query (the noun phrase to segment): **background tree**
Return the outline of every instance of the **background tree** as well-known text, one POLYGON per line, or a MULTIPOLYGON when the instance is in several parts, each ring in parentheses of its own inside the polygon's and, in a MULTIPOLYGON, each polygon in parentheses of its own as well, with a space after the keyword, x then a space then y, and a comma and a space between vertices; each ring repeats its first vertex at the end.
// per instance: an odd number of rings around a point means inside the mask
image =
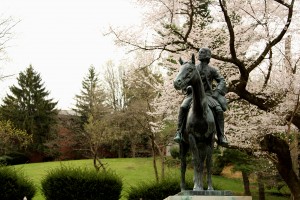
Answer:
POLYGON ((10 153, 23 151, 32 141, 32 137, 24 131, 16 128, 13 125, 10 121, 0 121, 0 155, 5 155, 10 153))
POLYGON ((53 128, 56 123, 57 110, 55 108, 57 102, 55 102, 51 99, 48 99, 49 93, 43 85, 42 80, 40 74, 35 71, 31 65, 24 71, 20 73, 17 79, 18 83, 18 86, 12 85, 10 89, 11 94, 9 94, 3 99, 3 103, 0 108, 0 113, 1 119, 5 120, 9 120, 13 123, 16 128, 26 131, 32 138, 33 142, 29 147, 30 153, 36 153, 40 156, 44 157, 46 150, 45 144, 47 140, 51 139, 53 128))
POLYGON ((106 170, 105 166, 100 159, 99 155, 101 146, 104 144, 108 143, 108 137, 109 133, 107 131, 107 125, 105 119, 94 119, 92 115, 90 115, 90 116, 87 123, 85 123, 84 127, 85 135, 89 144, 90 151, 93 157, 93 163, 96 170, 98 171, 101 169, 106 170))
POLYGON ((99 74, 96 71, 94 66, 90 66, 88 70, 88 74, 84 78, 82 82, 82 88, 79 95, 75 95, 75 100, 76 102, 75 107, 73 110, 79 115, 81 119, 80 123, 82 126, 89 121, 88 120, 88 119, 92 112, 95 116, 97 113, 96 107, 98 110, 99 108, 98 104, 102 104, 105 99, 104 94, 105 96, 104 91, 102 91, 99 78, 99 74))
POLYGON ((156 112, 153 102, 160 96, 158 88, 159 88, 163 81, 162 75, 157 64, 153 64, 150 68, 148 64, 153 58, 153 54, 142 53, 136 52, 136 56, 135 61, 131 69, 127 74, 125 92, 126 90, 126 96, 128 100, 126 110, 127 116, 130 116, 133 120, 135 126, 139 134, 133 132, 128 134, 136 134, 136 139, 140 139, 146 136, 148 138, 152 150, 153 162, 156 180, 158 181, 164 179, 165 155, 166 147, 169 143, 169 136, 174 134, 175 130, 169 131, 166 125, 162 131, 157 127, 162 126, 164 117, 160 116, 160 112, 156 112), (157 155, 159 156, 161 163, 161 171, 159 174, 159 168, 157 162, 157 155))
POLYGON ((0 18, 0 60, 5 59, 6 55, 5 49, 8 47, 7 44, 13 37, 13 33, 12 31, 14 27, 18 24, 18 21, 16 21, 11 17, 6 17, 3 15, 1 15, 0 18))
MULTIPOLYGON (((126 108, 127 104, 127 99, 125 91, 125 67, 121 64, 117 66, 111 60, 106 63, 103 82, 106 89, 105 91, 107 96, 107 104, 112 110, 114 114, 119 116, 123 116, 122 112, 123 113, 126 108)), ((122 119, 116 120, 116 118, 111 118, 113 122, 111 122, 114 126, 111 132, 112 134, 112 140, 114 140, 113 144, 118 151, 118 157, 124 157, 124 136, 126 133, 126 128, 124 128, 125 123, 121 123, 122 119)))
POLYGON ((74 110, 80 118, 80 120, 78 123, 78 128, 74 127, 75 131, 78 136, 77 141, 80 145, 81 150, 87 151, 89 155, 91 154, 94 159, 94 166, 98 169, 97 161, 101 165, 102 165, 99 159, 99 151, 101 144, 103 145, 105 141, 105 136, 104 127, 100 127, 104 124, 100 121, 108 111, 108 110, 105 104, 106 98, 103 87, 102 87, 99 79, 99 75, 92 65, 88 70, 88 74, 84 78, 82 82, 82 88, 79 95, 75 95, 76 104, 74 110))
MULTIPOLYGON (((0 15, 0 60, 2 61, 6 59, 7 59, 7 55, 6 50, 9 46, 8 45, 9 41, 13 39, 14 34, 13 31, 14 27, 18 24, 19 21, 15 21, 12 17, 7 17, 3 15, 0 15)), ((12 75, 2 74, 0 71, 0 81, 6 78, 11 76, 12 75)))

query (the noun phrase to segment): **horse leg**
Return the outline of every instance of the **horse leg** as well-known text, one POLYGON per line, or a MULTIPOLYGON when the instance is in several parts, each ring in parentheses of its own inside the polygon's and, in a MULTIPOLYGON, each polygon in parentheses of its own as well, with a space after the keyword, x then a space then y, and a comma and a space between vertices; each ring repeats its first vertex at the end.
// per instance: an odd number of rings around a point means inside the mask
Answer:
POLYGON ((207 178, 208 190, 214 190, 212 184, 212 179, 211 170, 213 162, 212 158, 214 146, 214 132, 209 139, 208 142, 209 145, 207 145, 207 158, 206 162, 207 170, 207 178))
POLYGON ((186 185, 185 176, 187 163, 186 162, 186 157, 188 150, 188 145, 182 142, 180 144, 180 151, 181 167, 181 184, 180 182, 181 191, 184 191, 186 189, 186 185))
POLYGON ((202 179, 200 172, 201 164, 198 150, 195 138, 191 133, 189 136, 189 141, 192 154, 193 158, 194 168, 194 186, 193 190, 196 191, 198 191, 203 190, 202 179))
POLYGON ((205 143, 200 143, 198 144, 199 158, 200 158, 199 167, 200 167, 199 170, 200 184, 203 189, 203 185, 204 169, 204 164, 206 156, 207 156, 206 145, 205 143))
POLYGON ((206 160, 207 174, 207 179, 208 189, 206 190, 214 190, 212 184, 211 168, 212 166, 212 156, 213 150, 211 146, 207 146, 207 156, 206 160))

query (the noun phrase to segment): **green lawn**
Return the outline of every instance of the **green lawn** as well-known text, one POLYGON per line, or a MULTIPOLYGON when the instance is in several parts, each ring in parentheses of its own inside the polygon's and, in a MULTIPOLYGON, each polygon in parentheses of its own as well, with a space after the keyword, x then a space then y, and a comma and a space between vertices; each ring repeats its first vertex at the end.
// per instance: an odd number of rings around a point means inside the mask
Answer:
MULTIPOLYGON (((126 190, 131 186, 137 185, 140 182, 148 181, 152 181, 155 179, 153 167, 152 162, 152 158, 123 158, 119 159, 102 159, 103 163, 105 163, 107 168, 115 171, 118 175, 122 177, 123 183, 123 190, 122 194, 124 195, 126 190)), ((40 180, 46 175, 49 170, 62 166, 82 167, 93 168, 93 164, 92 160, 75 160, 71 161, 52 162, 36 163, 12 166, 17 169, 23 171, 25 175, 26 175, 32 179, 37 187, 40 188, 40 180)), ((219 176, 214 176, 213 179, 214 184, 221 188, 225 190, 229 190, 233 191, 237 195, 243 193, 243 182, 239 179, 231 179, 219 176)), ((178 176, 179 180, 179 169, 167 168, 166 171, 168 175, 174 176, 178 176)), ((266 199, 279 200, 290 199, 288 198, 274 196, 270 196, 270 192, 266 194, 266 199)), ((258 199, 257 194, 257 189, 256 184, 253 184, 251 189, 253 196, 253 200, 258 199)), ((45 200, 39 190, 33 200, 45 200)), ((192 177, 192 172, 190 171, 188 175, 190 177, 192 177)), ((121 200, 125 200, 124 196, 121 200)))

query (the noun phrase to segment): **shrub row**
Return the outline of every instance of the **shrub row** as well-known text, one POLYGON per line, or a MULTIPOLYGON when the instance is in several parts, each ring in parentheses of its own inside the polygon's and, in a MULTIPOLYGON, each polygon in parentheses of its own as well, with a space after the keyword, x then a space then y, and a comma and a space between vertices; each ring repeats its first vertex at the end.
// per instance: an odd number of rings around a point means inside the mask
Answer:
MULTIPOLYGON (((90 169, 72 168, 62 167, 50 171, 46 177, 41 181, 43 194, 47 200, 64 200, 68 199, 81 200, 96 200, 100 199, 113 200, 118 200, 120 197, 122 189, 122 182, 121 178, 111 171, 105 172, 97 172, 96 170, 90 169)), ((1 200, 23 199, 25 195, 28 200, 32 199, 35 195, 36 189, 32 181, 25 177, 23 173, 7 166, 0 166, 0 194, 1 200)))
POLYGON ((51 171, 48 174, 41 182, 42 186, 42 191, 46 199, 47 200, 64 200, 68 199, 81 200, 98 200, 102 199, 111 200, 118 200, 120 197, 122 189, 122 182, 121 178, 114 173, 109 171, 107 172, 97 172, 96 170, 92 170, 79 168, 61 167, 63 168, 58 168, 51 171))
POLYGON ((0 166, 0 192, 1 200, 23 199, 26 196, 28 200, 32 199, 36 191, 36 190, 32 181, 25 177, 24 174, 12 168, 5 166, 0 166))
MULTIPOLYGON (((80 168, 64 167, 51 170, 41 182, 43 195, 44 195, 46 200, 64 200, 68 199, 81 200, 96 200, 100 199, 111 200, 116 200, 120 199, 122 188, 122 182, 121 178, 111 171, 105 172, 98 172, 93 169, 80 168)), ((0 188, 1 200, 22 199, 26 196, 28 200, 32 199, 36 191, 36 190, 32 182, 21 173, 16 171, 10 167, 0 167, 0 188)), ((131 200, 152 200, 163 199, 171 195, 174 195, 180 192, 180 184, 177 176, 173 176, 173 178, 169 177, 158 183, 154 181, 152 182, 141 182, 138 186, 132 187, 127 192, 127 198, 131 200)), ((187 189, 192 189, 193 185, 192 178, 187 178, 187 189)), ((216 186, 213 187, 217 190, 216 186)))

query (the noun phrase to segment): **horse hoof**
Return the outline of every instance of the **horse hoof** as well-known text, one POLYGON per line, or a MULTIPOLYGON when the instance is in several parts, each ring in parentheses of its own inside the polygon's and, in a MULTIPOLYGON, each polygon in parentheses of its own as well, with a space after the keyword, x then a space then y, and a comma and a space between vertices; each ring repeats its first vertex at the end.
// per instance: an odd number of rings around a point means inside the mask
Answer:
POLYGON ((208 189, 206 190, 213 191, 214 190, 213 187, 208 187, 208 189))
POLYGON ((199 187, 195 187, 197 188, 193 188, 193 191, 203 191, 203 188, 199 187))

